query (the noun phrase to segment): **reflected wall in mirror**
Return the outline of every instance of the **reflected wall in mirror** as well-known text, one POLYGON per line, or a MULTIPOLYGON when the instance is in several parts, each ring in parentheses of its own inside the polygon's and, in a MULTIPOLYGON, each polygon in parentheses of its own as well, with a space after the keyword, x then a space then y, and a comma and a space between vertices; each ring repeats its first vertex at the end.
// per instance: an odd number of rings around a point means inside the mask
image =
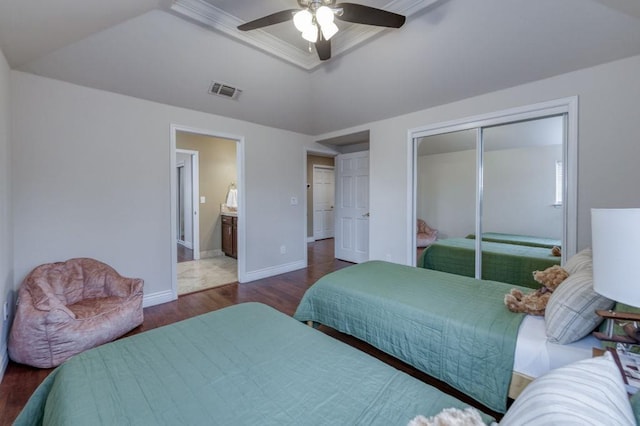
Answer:
POLYGON ((476 131, 472 129, 463 131, 442 134, 420 138, 417 154, 417 184, 416 217, 425 220, 430 227, 437 229, 439 238, 463 237, 468 234, 475 232, 476 176, 476 131))
POLYGON ((483 233, 490 232, 531 236, 554 240, 561 246, 563 227, 563 218, 561 200, 556 200, 557 184, 562 185, 557 166, 562 163, 564 131, 563 116, 558 116, 498 126, 482 129, 483 155, 482 227, 483 233))

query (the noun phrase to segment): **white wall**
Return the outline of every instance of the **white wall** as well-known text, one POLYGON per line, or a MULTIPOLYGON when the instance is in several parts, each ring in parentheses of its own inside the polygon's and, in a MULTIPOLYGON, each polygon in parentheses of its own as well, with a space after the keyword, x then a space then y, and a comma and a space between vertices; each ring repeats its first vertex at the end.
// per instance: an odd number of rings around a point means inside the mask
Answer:
POLYGON ((547 146, 491 151, 484 153, 483 211, 482 218, 483 232, 500 232, 562 239, 562 208, 554 207, 555 197, 555 169, 556 161, 562 161, 562 145, 547 145, 547 146))
POLYGON ((475 233, 476 211, 476 150, 466 150, 456 152, 427 155, 418 157, 417 162, 418 171, 417 182, 417 203, 416 208, 417 218, 423 219, 431 227, 437 229, 439 238, 463 237, 470 233, 475 233))
POLYGON ((581 249, 590 245, 590 209, 594 207, 640 207, 640 168, 637 163, 640 156, 640 110, 638 103, 640 88, 637 77, 640 73, 640 55, 630 58, 479 96, 453 103, 321 136, 320 139, 370 129, 371 198, 370 241, 370 258, 375 259, 388 259, 401 263, 409 263, 413 255, 409 242, 409 213, 409 145, 407 139, 409 130, 427 125, 575 95, 579 95, 578 190, 578 235, 577 248, 581 249))
POLYGON ((246 271, 250 279, 302 267, 306 258, 304 203, 290 206, 291 195, 304 200, 304 167, 305 145, 318 148, 308 136, 78 86, 12 70, 11 81, 13 92, 13 183, 15 223, 15 240, 14 249, 16 285, 32 268, 40 264, 80 256, 94 257, 110 264, 123 274, 145 279, 145 302, 149 304, 148 296, 167 294, 171 288, 171 273, 170 174, 170 125, 175 124, 217 133, 244 137, 245 204, 246 241, 241 241, 245 246, 246 271), (287 246, 286 254, 280 254, 280 245, 287 246))
MULTIPOLYGON (((0 49, 0 315, 2 315, 3 304, 7 302, 9 309, 13 308, 14 285, 13 252, 12 248, 13 238, 13 225, 11 204, 11 177, 10 140, 10 70, 3 53, 0 49)), ((6 345, 10 322, 0 316, 0 380, 2 377, 8 360, 7 356, 6 345)))

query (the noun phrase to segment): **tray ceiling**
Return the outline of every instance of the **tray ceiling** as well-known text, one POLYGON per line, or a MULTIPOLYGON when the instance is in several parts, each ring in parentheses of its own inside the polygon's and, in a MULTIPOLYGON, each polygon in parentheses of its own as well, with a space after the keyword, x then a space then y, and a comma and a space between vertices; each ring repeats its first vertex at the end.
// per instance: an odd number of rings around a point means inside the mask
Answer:
MULTIPOLYGON (((257 30, 245 32, 237 30, 237 26, 260 17, 282 10, 297 8, 297 2, 284 0, 255 2, 251 0, 175 0, 171 6, 171 10, 180 15, 187 17, 236 39, 249 44, 288 62, 307 70, 313 70, 323 63, 318 58, 313 46, 302 38, 292 23, 283 23, 257 30)), ((336 20, 340 31, 332 39, 332 56, 337 56, 363 43, 384 31, 395 31, 389 29, 348 23, 336 20)), ((358 3, 401 14, 408 17, 426 8, 438 0, 396 0, 389 2, 385 0, 358 1, 358 3)))

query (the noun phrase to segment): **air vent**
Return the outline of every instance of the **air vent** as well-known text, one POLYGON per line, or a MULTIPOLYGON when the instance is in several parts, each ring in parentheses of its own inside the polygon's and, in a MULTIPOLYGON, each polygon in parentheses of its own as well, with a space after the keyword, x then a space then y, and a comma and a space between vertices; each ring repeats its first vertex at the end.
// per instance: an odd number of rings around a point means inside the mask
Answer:
POLYGON ((211 84, 208 92, 211 94, 221 96, 227 98, 233 99, 237 99, 242 90, 228 85, 223 83, 213 81, 211 84))

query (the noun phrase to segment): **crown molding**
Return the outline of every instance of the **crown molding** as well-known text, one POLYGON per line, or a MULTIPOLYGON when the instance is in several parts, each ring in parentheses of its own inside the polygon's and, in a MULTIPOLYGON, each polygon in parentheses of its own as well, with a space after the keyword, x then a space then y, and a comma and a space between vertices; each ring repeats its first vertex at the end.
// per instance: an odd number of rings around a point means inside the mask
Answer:
MULTIPOLYGON (((297 47, 260 29, 247 32, 237 30, 237 26, 246 22, 203 0, 173 0, 170 10, 187 17, 238 40, 253 46, 310 72, 319 66, 324 62, 319 60, 315 52, 304 51, 297 47)), ((388 29, 364 25, 354 25, 341 31, 332 38, 332 56, 337 56, 361 44, 372 37, 388 29)), ((394 0, 386 5, 383 9, 404 15, 407 17, 419 11, 436 2, 438 0, 394 0)))

